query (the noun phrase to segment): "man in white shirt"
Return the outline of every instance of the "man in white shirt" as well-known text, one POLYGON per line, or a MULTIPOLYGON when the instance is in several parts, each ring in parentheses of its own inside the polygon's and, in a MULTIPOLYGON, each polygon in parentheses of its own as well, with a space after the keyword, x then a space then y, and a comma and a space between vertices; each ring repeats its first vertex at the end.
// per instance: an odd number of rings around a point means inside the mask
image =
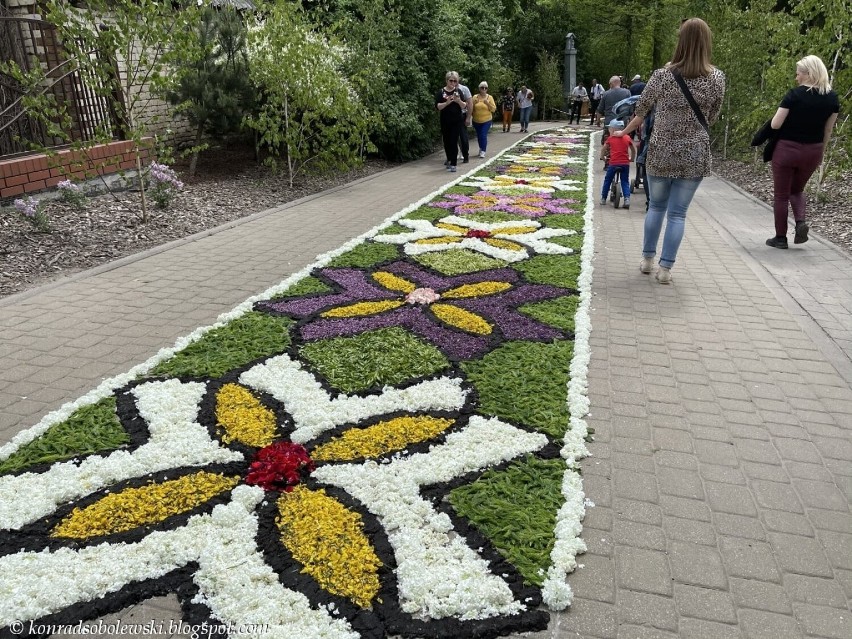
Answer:
POLYGON ((517 94, 516 99, 520 112, 520 120, 521 132, 528 132, 528 128, 534 95, 533 91, 527 88, 526 85, 521 85, 520 89, 517 94))
POLYGON ((459 144, 462 154, 462 163, 469 163, 469 142, 468 129, 471 125, 472 119, 472 95, 470 89, 465 85, 460 82, 458 88, 462 95, 462 97, 465 101, 465 105, 462 109, 464 119, 464 123, 460 131, 459 144))
POLYGON ((597 119, 599 125, 600 123, 597 112, 597 108, 604 93, 604 89, 597 79, 593 79, 589 89, 590 105, 590 125, 594 125, 597 119))
POLYGON ((578 124, 580 124, 581 111, 583 103, 588 101, 588 93, 582 82, 579 82, 577 86, 571 91, 572 99, 571 114, 569 117, 569 124, 573 123, 575 116, 578 124))

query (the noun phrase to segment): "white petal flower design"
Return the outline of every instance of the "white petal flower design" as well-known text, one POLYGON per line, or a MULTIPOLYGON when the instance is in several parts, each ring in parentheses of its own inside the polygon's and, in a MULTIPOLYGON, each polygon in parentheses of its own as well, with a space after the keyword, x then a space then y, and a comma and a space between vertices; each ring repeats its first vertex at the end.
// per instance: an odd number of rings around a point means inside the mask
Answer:
POLYGON ((494 176, 470 176, 460 183, 463 186, 477 187, 483 190, 495 192, 521 190, 542 193, 552 193, 557 190, 569 190, 581 185, 580 181, 544 175, 529 179, 524 179, 506 175, 498 175, 494 176))
POLYGON ((400 219, 399 224, 413 230, 407 233, 377 235, 373 240, 384 243, 403 244, 405 253, 412 256, 451 249, 466 248, 510 263, 526 259, 530 256, 529 248, 540 254, 573 254, 573 249, 546 241, 551 238, 577 235, 575 230, 547 228, 532 220, 485 223, 458 216, 449 216, 436 221, 400 219))

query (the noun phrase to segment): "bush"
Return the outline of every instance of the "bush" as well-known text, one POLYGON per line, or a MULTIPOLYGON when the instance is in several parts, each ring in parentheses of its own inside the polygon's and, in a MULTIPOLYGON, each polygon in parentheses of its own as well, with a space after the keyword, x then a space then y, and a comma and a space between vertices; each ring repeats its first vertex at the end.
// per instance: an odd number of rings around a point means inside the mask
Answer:
POLYGON ((24 199, 18 199, 14 201, 14 206, 17 212, 40 232, 50 232, 50 227, 48 218, 42 207, 41 203, 31 196, 24 199))
POLYGON ((79 210, 84 208, 87 199, 84 191, 78 184, 74 183, 70 180, 65 180, 58 183, 57 187, 60 195, 60 200, 70 205, 79 210))
POLYGON ((149 181, 149 194, 151 198, 159 208, 167 208, 175 197, 178 191, 182 190, 184 185, 178 178, 174 170, 164 164, 160 164, 156 162, 152 162, 150 166, 149 181))

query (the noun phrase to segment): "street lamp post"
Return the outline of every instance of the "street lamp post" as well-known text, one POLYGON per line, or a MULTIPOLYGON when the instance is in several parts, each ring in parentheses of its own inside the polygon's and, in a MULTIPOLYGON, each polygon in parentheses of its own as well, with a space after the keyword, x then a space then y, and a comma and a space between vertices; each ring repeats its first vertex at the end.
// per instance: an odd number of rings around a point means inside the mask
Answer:
POLYGON ((575 38, 573 33, 568 33, 566 37, 566 43, 564 55, 563 90, 565 109, 570 112, 571 104, 571 93, 576 83, 576 57, 577 51, 575 47, 575 38))

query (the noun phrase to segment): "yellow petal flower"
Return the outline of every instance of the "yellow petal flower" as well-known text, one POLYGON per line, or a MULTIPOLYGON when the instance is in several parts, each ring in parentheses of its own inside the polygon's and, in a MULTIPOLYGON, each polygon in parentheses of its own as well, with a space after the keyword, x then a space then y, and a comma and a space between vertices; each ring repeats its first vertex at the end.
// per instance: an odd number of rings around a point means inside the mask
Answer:
POLYGON ((378 570, 382 565, 363 529, 363 521, 361 515, 348 509, 335 499, 327 495, 324 490, 311 490, 303 486, 297 486, 289 493, 283 493, 277 502, 279 513, 276 523, 281 533, 281 541, 296 561, 303 565, 303 572, 311 575, 321 587, 333 594, 346 597, 362 608, 369 608, 380 589, 378 570))
POLYGON ((51 531, 51 537, 82 539, 128 531, 141 526, 159 523, 174 515, 189 511, 203 504, 213 497, 236 486, 240 478, 205 472, 201 472, 176 479, 135 488, 129 488, 114 494, 109 494, 85 508, 76 508, 51 531))
POLYGON ((534 233, 537 229, 537 227, 529 226, 519 226, 515 227, 507 227, 498 229, 493 232, 496 234, 505 235, 524 234, 534 233))
POLYGON ((416 289, 416 285, 403 278, 391 273, 384 271, 376 271, 372 276, 375 281, 387 289, 404 293, 409 293, 416 289))
POLYGON ((442 321, 457 328, 473 333, 483 335, 487 335, 491 333, 492 329, 491 325, 480 316, 461 308, 447 304, 433 304, 429 307, 437 317, 442 321))
POLYGON ((224 385, 218 392, 216 400, 216 413, 217 425, 225 431, 219 434, 225 443, 237 442, 257 448, 262 448, 272 443, 276 433, 276 418, 273 412, 267 408, 247 389, 237 384, 230 383, 224 385))
POLYGON ((414 241, 413 244, 432 245, 436 245, 450 243, 457 243, 461 242, 463 238, 454 236, 445 237, 426 238, 414 241))
POLYGON ((442 293, 442 298, 466 298, 477 297, 499 293, 512 288, 512 284, 505 282, 487 281, 474 284, 467 284, 454 288, 442 293))
POLYGON ((488 244, 495 247, 508 250, 517 251, 521 251, 526 250, 522 246, 516 243, 511 241, 498 238, 485 238, 483 241, 488 244))
POLYGON ((468 229, 465 227, 448 223, 440 222, 433 225, 436 226, 435 227, 455 232, 463 235, 467 233, 468 229))
POLYGON ((402 306, 405 302, 394 300, 386 300, 388 301, 360 302, 331 309, 321 314, 323 317, 340 318, 352 317, 370 315, 376 314, 402 306))
POLYGON ((411 444, 429 440, 442 432, 452 424, 454 420, 423 416, 416 417, 402 417, 380 422, 364 429, 349 429, 342 435, 314 449, 311 454, 312 459, 319 461, 345 461, 363 458, 372 458, 384 454, 404 449, 411 444))

